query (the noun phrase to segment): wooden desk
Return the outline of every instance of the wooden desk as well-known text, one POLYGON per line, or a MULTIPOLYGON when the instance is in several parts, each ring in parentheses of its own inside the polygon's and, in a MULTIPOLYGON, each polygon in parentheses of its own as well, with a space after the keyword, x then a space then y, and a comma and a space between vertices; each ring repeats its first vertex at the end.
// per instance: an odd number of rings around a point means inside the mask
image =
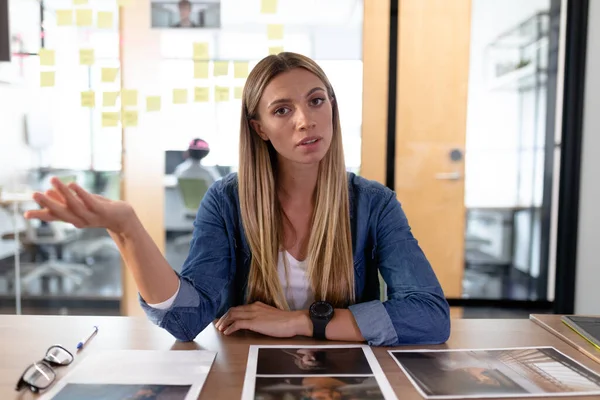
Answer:
POLYGON ((561 321, 562 315, 531 314, 530 319, 537 324, 556 336, 598 363, 600 363, 600 350, 599 350, 561 321))
MULTIPOLYGON (((41 359, 50 345, 61 344, 73 351, 76 343, 89 332, 93 325, 99 325, 99 332, 88 344, 71 365, 57 369, 59 379, 87 355, 105 350, 122 349, 147 349, 164 350, 207 349, 218 353, 201 394, 200 399, 240 399, 250 344, 319 344, 314 341, 306 339, 275 340, 250 333, 241 333, 231 337, 224 337, 211 325, 197 337, 195 342, 184 343, 174 340, 166 331, 153 325, 143 317, 86 317, 64 316, 0 316, 0 354, 2 359, 0 363, 0 399, 34 399, 34 395, 28 391, 16 392, 14 387, 23 370, 32 362, 41 359)), ((465 319, 453 320, 452 335, 447 344, 429 348, 476 348, 538 346, 552 346, 599 373, 600 366, 574 349, 568 344, 527 319, 513 320, 493 320, 465 319)), ((388 348, 372 348, 399 399, 413 400, 422 399, 387 352, 388 348)), ((578 397, 578 399, 592 400, 593 397, 578 397)))

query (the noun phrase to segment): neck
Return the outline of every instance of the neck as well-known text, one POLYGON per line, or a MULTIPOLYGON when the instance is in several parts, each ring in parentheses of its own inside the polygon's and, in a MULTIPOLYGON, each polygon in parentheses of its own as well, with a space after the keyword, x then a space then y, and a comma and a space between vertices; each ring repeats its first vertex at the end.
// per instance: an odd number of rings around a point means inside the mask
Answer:
POLYGON ((318 163, 316 164, 307 165, 285 162, 280 162, 278 174, 279 195, 281 199, 287 202, 291 200, 295 203, 299 202, 312 205, 313 195, 316 189, 317 179, 319 167, 318 163))

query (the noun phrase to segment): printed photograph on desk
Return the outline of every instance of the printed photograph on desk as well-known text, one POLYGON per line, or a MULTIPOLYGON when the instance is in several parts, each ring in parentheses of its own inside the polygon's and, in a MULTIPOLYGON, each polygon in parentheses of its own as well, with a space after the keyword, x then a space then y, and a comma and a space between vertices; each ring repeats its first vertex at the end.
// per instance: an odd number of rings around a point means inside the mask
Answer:
POLYGON ((221 24, 221 0, 151 0, 151 24, 152 28, 180 29, 209 29, 220 28, 221 24))
POLYGON ((391 350, 389 353, 422 396, 428 399, 452 399, 475 398, 561 396, 585 396, 600 395, 600 375, 551 347, 527 347, 522 348, 463 350, 391 350))
POLYGON ((321 400, 325 399, 340 400, 350 399, 355 400, 387 400, 396 398, 370 347, 358 345, 326 345, 322 346, 250 346, 242 400, 274 400, 278 399, 295 400, 321 400))
POLYGON ((216 353, 204 350, 182 351, 156 350, 115 350, 90 354, 39 398, 39 400, 132 400, 136 399, 153 400, 197 400, 214 361, 216 353))

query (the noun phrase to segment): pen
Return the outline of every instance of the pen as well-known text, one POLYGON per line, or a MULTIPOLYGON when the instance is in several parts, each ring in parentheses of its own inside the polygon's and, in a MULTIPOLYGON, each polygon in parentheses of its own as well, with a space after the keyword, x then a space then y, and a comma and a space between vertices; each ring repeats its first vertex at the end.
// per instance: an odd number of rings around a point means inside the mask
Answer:
POLYGON ((76 347, 78 348, 76 349, 82 349, 87 343, 98 331, 98 327, 94 325, 94 329, 91 334, 78 343, 76 347))

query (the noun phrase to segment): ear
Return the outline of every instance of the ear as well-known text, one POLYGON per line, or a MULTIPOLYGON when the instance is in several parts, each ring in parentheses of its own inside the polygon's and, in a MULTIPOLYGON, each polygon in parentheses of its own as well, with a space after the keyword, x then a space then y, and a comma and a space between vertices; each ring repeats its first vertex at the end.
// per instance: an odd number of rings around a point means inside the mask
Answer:
POLYGON ((269 139, 262 129, 262 125, 259 121, 255 119, 251 119, 249 122, 251 126, 254 130, 264 141, 268 141, 269 139))

